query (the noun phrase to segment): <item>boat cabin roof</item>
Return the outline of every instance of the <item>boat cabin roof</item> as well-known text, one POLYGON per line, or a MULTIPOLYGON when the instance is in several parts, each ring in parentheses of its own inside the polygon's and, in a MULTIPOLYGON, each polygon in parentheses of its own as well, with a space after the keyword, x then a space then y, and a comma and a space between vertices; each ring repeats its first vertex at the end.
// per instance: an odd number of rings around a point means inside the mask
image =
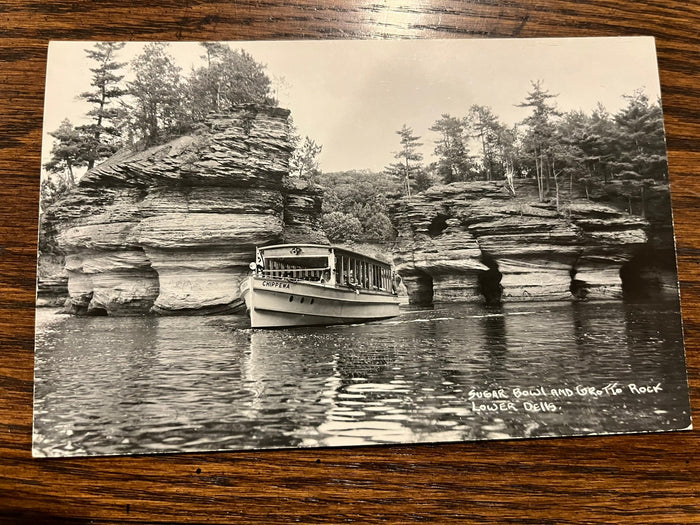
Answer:
POLYGON ((342 255, 373 262, 373 263, 384 266, 391 266, 387 262, 356 252, 344 248, 327 245, 305 244, 282 244, 268 246, 258 247, 259 251, 271 257, 288 257, 291 253, 296 256, 301 257, 307 256, 307 257, 327 255, 332 252, 338 255, 342 255), (295 254, 290 251, 297 249, 301 250, 295 254))

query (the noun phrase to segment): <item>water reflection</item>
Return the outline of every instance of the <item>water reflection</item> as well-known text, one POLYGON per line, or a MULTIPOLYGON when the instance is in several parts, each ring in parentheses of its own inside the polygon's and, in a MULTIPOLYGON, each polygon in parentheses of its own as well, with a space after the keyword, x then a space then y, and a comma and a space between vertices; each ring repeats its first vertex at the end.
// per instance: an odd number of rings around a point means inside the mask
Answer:
POLYGON ((612 303, 543 303, 484 308, 472 305, 449 305, 404 311, 398 319, 364 325, 269 331, 248 329, 241 318, 71 318, 41 310, 37 322, 35 421, 35 452, 45 455, 105 454, 465 440, 668 429, 685 426, 689 416, 679 321, 672 304, 635 305, 612 303), (604 386, 612 382, 626 387, 616 396, 545 395, 518 399, 513 389, 528 391, 604 386), (647 396, 630 395, 627 384, 662 384, 661 391, 647 396), (511 408, 493 410, 493 400, 482 397, 502 389, 511 408))

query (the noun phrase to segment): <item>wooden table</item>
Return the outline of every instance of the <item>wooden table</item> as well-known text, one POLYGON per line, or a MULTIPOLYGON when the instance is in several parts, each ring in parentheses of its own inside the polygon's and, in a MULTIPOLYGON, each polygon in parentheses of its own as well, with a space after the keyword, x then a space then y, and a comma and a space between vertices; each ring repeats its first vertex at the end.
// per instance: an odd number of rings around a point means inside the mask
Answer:
POLYGON ((657 39, 670 162, 692 402, 696 410, 700 407, 700 228, 700 143, 700 4, 681 0, 573 2, 554 0, 471 1, 425 0, 414 2, 342 0, 324 3, 308 1, 133 1, 5 0, 0 7, 0 164, 2 215, 0 237, 0 517, 8 521, 171 522, 245 522, 448 521, 539 523, 588 522, 700 522, 700 432, 612 437, 363 448, 119 458, 33 460, 30 456, 31 441, 34 290, 44 74, 48 39, 189 40, 336 38, 522 37, 632 35, 654 35, 657 39))

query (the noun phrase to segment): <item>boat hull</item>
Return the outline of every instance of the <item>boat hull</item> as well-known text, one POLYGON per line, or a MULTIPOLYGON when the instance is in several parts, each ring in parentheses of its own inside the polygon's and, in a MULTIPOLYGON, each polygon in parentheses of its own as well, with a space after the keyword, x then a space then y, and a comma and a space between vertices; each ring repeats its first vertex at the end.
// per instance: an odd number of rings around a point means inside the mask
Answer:
POLYGON ((252 328, 272 328, 357 323, 390 318, 399 314, 398 298, 390 293, 364 290, 357 290, 318 283, 250 276, 242 288, 242 295, 250 315, 252 328))

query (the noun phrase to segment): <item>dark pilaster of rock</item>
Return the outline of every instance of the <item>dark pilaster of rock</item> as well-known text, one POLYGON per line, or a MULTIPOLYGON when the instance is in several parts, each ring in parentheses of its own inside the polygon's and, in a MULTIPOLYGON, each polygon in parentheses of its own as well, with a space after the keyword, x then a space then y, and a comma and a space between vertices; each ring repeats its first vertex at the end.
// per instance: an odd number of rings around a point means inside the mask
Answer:
POLYGON ((581 233, 582 247, 579 258, 574 266, 575 279, 585 284, 585 296, 589 298, 622 297, 621 269, 648 241, 647 231, 650 225, 645 219, 625 214, 609 206, 588 202, 579 202, 568 205, 566 210, 572 223, 578 227, 581 233))
POLYGON ((328 240, 322 230, 321 224, 322 204, 323 193, 320 187, 299 179, 286 179, 284 187, 284 230, 282 239, 283 243, 307 243, 328 244, 328 240))
POLYGON ((63 256, 47 252, 47 253, 40 257, 37 269, 37 295, 36 300, 37 306, 62 306, 65 302, 68 296, 68 276, 64 266, 64 260, 63 256))
POLYGON ((645 229, 649 226, 643 218, 630 216, 610 206, 584 201, 576 201, 557 207, 555 202, 541 203, 524 187, 517 197, 511 196, 499 183, 473 182, 434 187, 420 194, 398 201, 393 209, 394 221, 399 231, 394 260, 397 270, 404 278, 412 302, 425 302, 431 287, 433 300, 494 300, 500 292, 503 300, 560 299, 573 298, 572 291, 586 297, 618 297, 622 295, 621 268, 647 240, 645 229))
POLYGON ((318 231, 321 200, 320 190, 287 182, 290 153, 288 110, 245 106, 229 113, 210 116, 196 132, 142 152, 118 154, 89 172, 80 182, 78 190, 52 208, 46 216, 55 230, 59 248, 66 256, 69 298, 68 310, 79 313, 123 315, 153 311, 163 314, 223 312, 240 305, 239 285, 249 271, 248 265, 254 258, 255 246, 293 238, 299 242, 328 242, 318 231))

